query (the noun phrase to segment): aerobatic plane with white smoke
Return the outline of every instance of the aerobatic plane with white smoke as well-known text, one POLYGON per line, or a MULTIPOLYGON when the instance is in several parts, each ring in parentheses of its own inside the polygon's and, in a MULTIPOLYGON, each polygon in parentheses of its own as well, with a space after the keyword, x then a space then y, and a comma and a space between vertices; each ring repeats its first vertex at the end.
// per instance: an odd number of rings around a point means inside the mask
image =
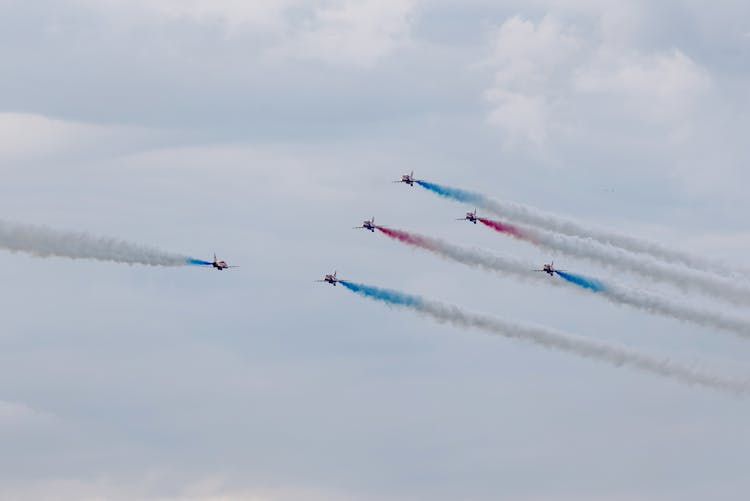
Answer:
POLYGON ((414 171, 411 171, 411 173, 402 175, 401 179, 396 181, 393 182, 395 183, 405 183, 411 186, 413 186, 415 181, 414 176, 414 171))
POLYGON ((543 265, 542 269, 536 269, 532 271, 548 273, 551 277, 552 276, 557 272, 562 271, 567 271, 565 270, 558 270, 554 268, 554 262, 551 262, 551 263, 543 265))
POLYGON ((460 221, 467 220, 475 224, 477 224, 477 209, 476 209, 472 212, 467 212, 464 218, 458 218, 456 219, 460 221))
POLYGON ((352 228, 354 229, 364 229, 369 230, 374 233, 376 226, 375 228, 374 217, 373 217, 369 220, 367 220, 363 221, 362 225, 357 227, 352 228))
POLYGON ((316 282, 324 282, 332 284, 334 286, 336 286, 339 281, 337 278, 337 273, 335 270, 333 274, 326 274, 322 280, 316 280, 316 282))

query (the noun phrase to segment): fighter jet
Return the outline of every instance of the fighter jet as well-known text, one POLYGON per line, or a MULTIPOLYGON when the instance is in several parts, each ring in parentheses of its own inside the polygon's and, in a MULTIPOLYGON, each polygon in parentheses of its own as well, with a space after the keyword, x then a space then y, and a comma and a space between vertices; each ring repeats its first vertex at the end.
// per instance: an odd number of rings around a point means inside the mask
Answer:
POLYGON ((367 220, 363 221, 362 226, 355 227, 352 229, 364 229, 369 230, 372 232, 376 231, 375 230, 374 216, 369 220, 367 220))
POLYGON ((331 284, 335 287, 339 281, 337 278, 337 273, 335 270, 333 274, 326 274, 322 280, 316 280, 316 282, 326 282, 331 284))
POLYGON ((464 218, 459 218, 456 220, 467 220, 474 223, 475 224, 477 224, 477 217, 476 212, 477 214, 477 209, 476 209, 472 212, 467 212, 464 218))
POLYGON ((393 182, 398 183, 405 183, 411 186, 413 186, 415 180, 413 175, 414 173, 412 170, 411 173, 402 175, 401 179, 393 182))
POLYGON ((219 271, 230 268, 235 268, 240 266, 232 266, 228 265, 225 261, 221 260, 221 261, 217 260, 216 254, 214 253, 213 261, 211 264, 211 266, 219 271))
POLYGON ((544 264, 542 268, 543 269, 537 269, 532 271, 541 272, 543 272, 548 274, 551 276, 553 276, 555 272, 562 271, 567 271, 565 270, 558 270, 554 268, 554 262, 549 263, 551 264, 544 264))

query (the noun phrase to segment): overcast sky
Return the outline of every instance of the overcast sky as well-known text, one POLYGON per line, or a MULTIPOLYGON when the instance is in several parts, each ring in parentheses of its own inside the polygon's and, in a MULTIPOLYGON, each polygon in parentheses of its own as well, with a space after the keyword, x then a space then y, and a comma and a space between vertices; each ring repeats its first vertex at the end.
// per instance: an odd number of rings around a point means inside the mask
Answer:
MULTIPOLYGON (((742 1, 476 0, 0 0, 0 219, 108 235, 204 259, 214 254, 242 267, 221 273, 199 268, 157 268, 2 253, 0 342, 0 499, 16 500, 296 501, 301 500, 744 500, 749 489, 750 401, 434 322, 405 310, 391 309, 313 280, 336 269, 341 277, 412 292, 519 322, 530 322, 750 375, 747 341, 610 304, 590 295, 478 272, 350 227, 374 215, 378 222, 508 254, 540 264, 554 258, 567 269, 607 278, 613 273, 514 241, 455 219, 471 209, 391 181, 405 174, 476 190, 725 261, 747 264, 750 103, 750 3, 742 1)), ((680 292, 622 275, 627 284, 676 296, 680 292)))

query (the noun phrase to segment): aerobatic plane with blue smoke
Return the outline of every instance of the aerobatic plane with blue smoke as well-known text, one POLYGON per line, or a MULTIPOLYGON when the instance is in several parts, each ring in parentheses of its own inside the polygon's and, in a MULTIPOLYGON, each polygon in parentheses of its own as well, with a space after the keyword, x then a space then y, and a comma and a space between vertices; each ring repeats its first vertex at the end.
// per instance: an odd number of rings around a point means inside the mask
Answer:
POLYGON ((316 280, 316 282, 323 282, 328 283, 334 286, 343 281, 337 279, 337 271, 333 271, 335 272, 332 274, 328 274, 324 275, 324 278, 320 280, 316 280))
POLYGON ((552 262, 548 264, 544 264, 542 268, 533 270, 531 271, 542 272, 546 273, 551 276, 552 276, 556 273, 560 274, 560 272, 564 272, 567 270, 558 270, 554 268, 554 261, 552 261, 552 262))
POLYGON ((238 265, 229 265, 223 260, 218 260, 215 252, 213 256, 213 261, 207 261, 195 259, 190 260, 189 264, 204 266, 209 266, 220 271, 227 269, 234 268, 238 268, 238 265))
POLYGON ((394 183, 404 183, 409 185, 413 187, 414 183, 417 182, 414 178, 414 171, 412 170, 410 174, 406 174, 402 175, 400 180, 394 181, 394 183))

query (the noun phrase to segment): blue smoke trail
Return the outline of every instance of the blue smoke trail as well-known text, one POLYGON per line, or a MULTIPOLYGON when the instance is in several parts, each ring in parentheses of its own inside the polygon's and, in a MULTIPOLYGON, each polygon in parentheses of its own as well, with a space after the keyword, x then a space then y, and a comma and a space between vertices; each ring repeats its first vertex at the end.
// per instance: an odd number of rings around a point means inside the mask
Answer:
POLYGON ((587 289, 597 292, 604 291, 605 287, 600 281, 593 279, 570 273, 554 270, 558 275, 565 280, 581 287, 587 289))
POLYGON ((423 305, 423 299, 418 296, 403 293, 393 290, 380 288, 342 280, 339 280, 339 283, 348 289, 360 295, 382 301, 389 304, 400 306, 415 307, 419 307, 423 305))
POLYGON ((190 258, 186 260, 186 264, 189 265, 211 265, 214 263, 206 261, 198 259, 197 259, 190 258))
POLYGON ((484 205, 485 197, 477 193, 472 192, 433 183, 421 180, 415 180, 416 183, 424 188, 444 197, 450 198, 458 201, 482 206, 484 205))

